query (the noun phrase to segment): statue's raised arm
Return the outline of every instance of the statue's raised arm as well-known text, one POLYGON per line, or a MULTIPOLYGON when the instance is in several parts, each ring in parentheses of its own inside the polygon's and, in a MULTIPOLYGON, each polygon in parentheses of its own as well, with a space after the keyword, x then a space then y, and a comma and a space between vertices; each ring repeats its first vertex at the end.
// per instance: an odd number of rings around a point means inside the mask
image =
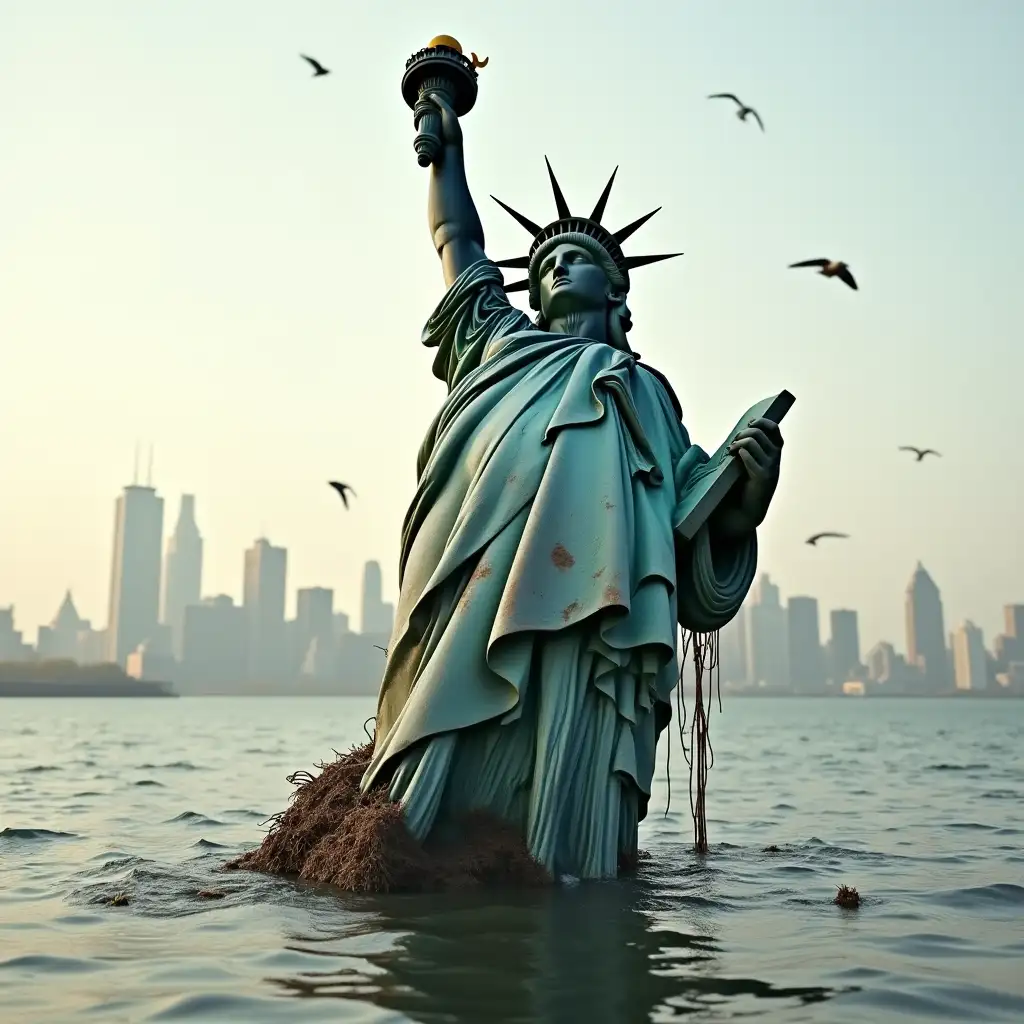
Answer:
POLYGON ((440 111, 442 147, 439 156, 431 165, 428 204, 428 223, 435 248, 441 259, 446 284, 449 288, 464 270, 485 257, 483 228, 466 179, 461 125, 455 112, 442 96, 434 92, 427 97, 440 111))

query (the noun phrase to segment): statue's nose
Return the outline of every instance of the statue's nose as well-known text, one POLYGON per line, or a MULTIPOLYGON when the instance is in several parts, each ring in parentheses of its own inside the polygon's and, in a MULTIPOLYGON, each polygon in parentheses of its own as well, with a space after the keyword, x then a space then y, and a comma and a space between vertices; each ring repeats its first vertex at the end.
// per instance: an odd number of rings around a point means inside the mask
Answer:
POLYGON ((552 273, 553 279, 558 279, 567 276, 568 272, 567 266, 563 262, 559 261, 554 264, 552 273))

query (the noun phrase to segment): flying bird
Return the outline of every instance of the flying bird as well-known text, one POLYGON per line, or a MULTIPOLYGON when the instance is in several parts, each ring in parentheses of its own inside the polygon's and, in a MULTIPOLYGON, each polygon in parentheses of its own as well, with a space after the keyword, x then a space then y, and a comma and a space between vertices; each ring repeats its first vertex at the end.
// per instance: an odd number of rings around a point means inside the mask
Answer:
POLYGON ((357 495, 349 485, 338 481, 329 481, 329 486, 336 490, 341 498, 346 509, 350 508, 347 494, 351 494, 354 498, 357 495))
POLYGON ((807 260, 789 265, 790 268, 818 267, 821 275, 828 277, 837 277, 854 290, 858 290, 858 286, 848 266, 845 262, 822 258, 807 260))
POLYGON ((741 121, 745 121, 749 114, 753 116, 764 133, 764 124, 757 111, 753 108, 745 105, 738 97, 733 94, 725 93, 727 94, 713 94, 708 96, 708 99, 721 98, 732 100, 738 105, 737 116, 741 121))
POLYGON ((308 62, 314 69, 314 73, 313 77, 318 77, 329 74, 330 70, 322 66, 318 61, 313 58, 300 53, 300 57, 308 62))
POLYGON ((920 462, 929 454, 941 457, 941 453, 933 449, 922 449, 912 446, 900 446, 899 450, 913 452, 916 456, 916 461, 920 462))
POLYGON ((806 543, 815 547, 818 541, 825 538, 849 538, 848 534, 837 532, 828 531, 824 532, 820 532, 813 535, 806 540, 806 543))

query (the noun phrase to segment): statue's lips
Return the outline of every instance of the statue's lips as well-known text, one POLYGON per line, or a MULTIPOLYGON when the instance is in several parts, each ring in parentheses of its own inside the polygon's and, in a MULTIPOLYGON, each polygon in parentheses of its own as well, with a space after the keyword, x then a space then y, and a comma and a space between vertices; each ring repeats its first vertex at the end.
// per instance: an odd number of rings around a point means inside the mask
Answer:
POLYGON ((564 277, 556 280, 552 282, 551 289, 556 290, 562 285, 567 285, 571 283, 570 279, 568 277, 564 277))

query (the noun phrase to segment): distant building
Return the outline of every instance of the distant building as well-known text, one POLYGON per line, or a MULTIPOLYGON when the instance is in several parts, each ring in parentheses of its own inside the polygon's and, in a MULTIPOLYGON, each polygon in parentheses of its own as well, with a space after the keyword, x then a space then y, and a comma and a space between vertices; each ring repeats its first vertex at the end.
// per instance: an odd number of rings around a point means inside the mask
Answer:
POLYGON ((124 668, 128 654, 154 636, 158 623, 163 522, 163 500, 152 487, 133 485, 125 488, 116 505, 107 630, 107 659, 124 668))
POLYGON ((1024 662, 1024 605, 1013 604, 1004 606, 1004 633, 997 635, 993 643, 996 665, 999 670, 1004 670, 1011 664, 1017 662, 1024 662))
POLYGON ((162 609, 162 620, 170 629, 172 651, 177 658, 182 658, 183 629, 185 607, 200 604, 203 555, 203 542, 195 518, 195 499, 193 495, 183 494, 181 500, 178 519, 174 531, 168 540, 165 561, 162 609))
POLYGON ((386 644, 392 632, 394 610, 392 604, 382 601, 382 580, 380 564, 375 561, 367 561, 364 567, 361 613, 361 631, 363 635, 378 638, 384 637, 381 643, 386 644))
POLYGON ((860 650, 858 616, 856 610, 844 609, 835 609, 830 612, 830 630, 828 674, 833 683, 837 685, 854 678, 860 670, 860 650))
POLYGON ((965 621, 953 635, 953 647, 955 682, 956 688, 962 690, 985 690, 988 685, 988 665, 982 630, 969 621, 965 621))
POLYGON ((907 662, 918 667, 922 674, 924 687, 929 690, 937 691, 949 688, 948 660, 942 603, 939 590, 932 578, 919 561, 907 588, 905 599, 907 662))
POLYGON ((820 692, 824 687, 824 674, 822 652, 820 641, 818 602, 814 597, 794 596, 789 599, 787 609, 789 680, 793 688, 802 692, 820 692))
POLYGON ((747 607, 742 605, 734 618, 721 629, 719 637, 719 676, 723 683, 741 686, 748 684, 748 676, 746 660, 746 629, 747 607))
POLYGON ((248 667, 248 679, 262 682, 279 680, 287 674, 288 649, 284 619, 286 591, 287 563, 287 549, 274 547, 264 538, 259 538, 245 554, 244 571, 244 605, 247 625, 248 667))
POLYGON ((31 646, 24 642, 22 632, 15 629, 14 612, 14 605, 4 608, 0 608, 0 662, 21 662, 29 660, 32 654, 31 646))
POLYGON ((48 626, 39 627, 36 648, 39 660, 55 660, 60 659, 79 660, 80 634, 91 631, 90 622, 82 619, 78 613, 69 589, 66 594, 56 614, 48 626))
POLYGON ((334 633, 333 590, 320 587, 298 589, 296 605, 295 636, 301 674, 321 678, 329 676, 334 667, 336 648, 334 633))
POLYGON ((762 574, 752 587, 747 605, 746 628, 748 678, 751 684, 758 687, 783 688, 789 686, 788 639, 786 609, 781 605, 778 586, 772 583, 768 574, 762 574))
POLYGON ((339 611, 333 614, 333 632, 335 639, 339 639, 344 635, 351 632, 350 625, 350 620, 347 613, 339 611))
POLYGON ((204 599, 200 604, 186 607, 184 616, 180 692, 209 692, 228 693, 242 691, 248 670, 248 652, 245 610, 226 595, 204 599))

